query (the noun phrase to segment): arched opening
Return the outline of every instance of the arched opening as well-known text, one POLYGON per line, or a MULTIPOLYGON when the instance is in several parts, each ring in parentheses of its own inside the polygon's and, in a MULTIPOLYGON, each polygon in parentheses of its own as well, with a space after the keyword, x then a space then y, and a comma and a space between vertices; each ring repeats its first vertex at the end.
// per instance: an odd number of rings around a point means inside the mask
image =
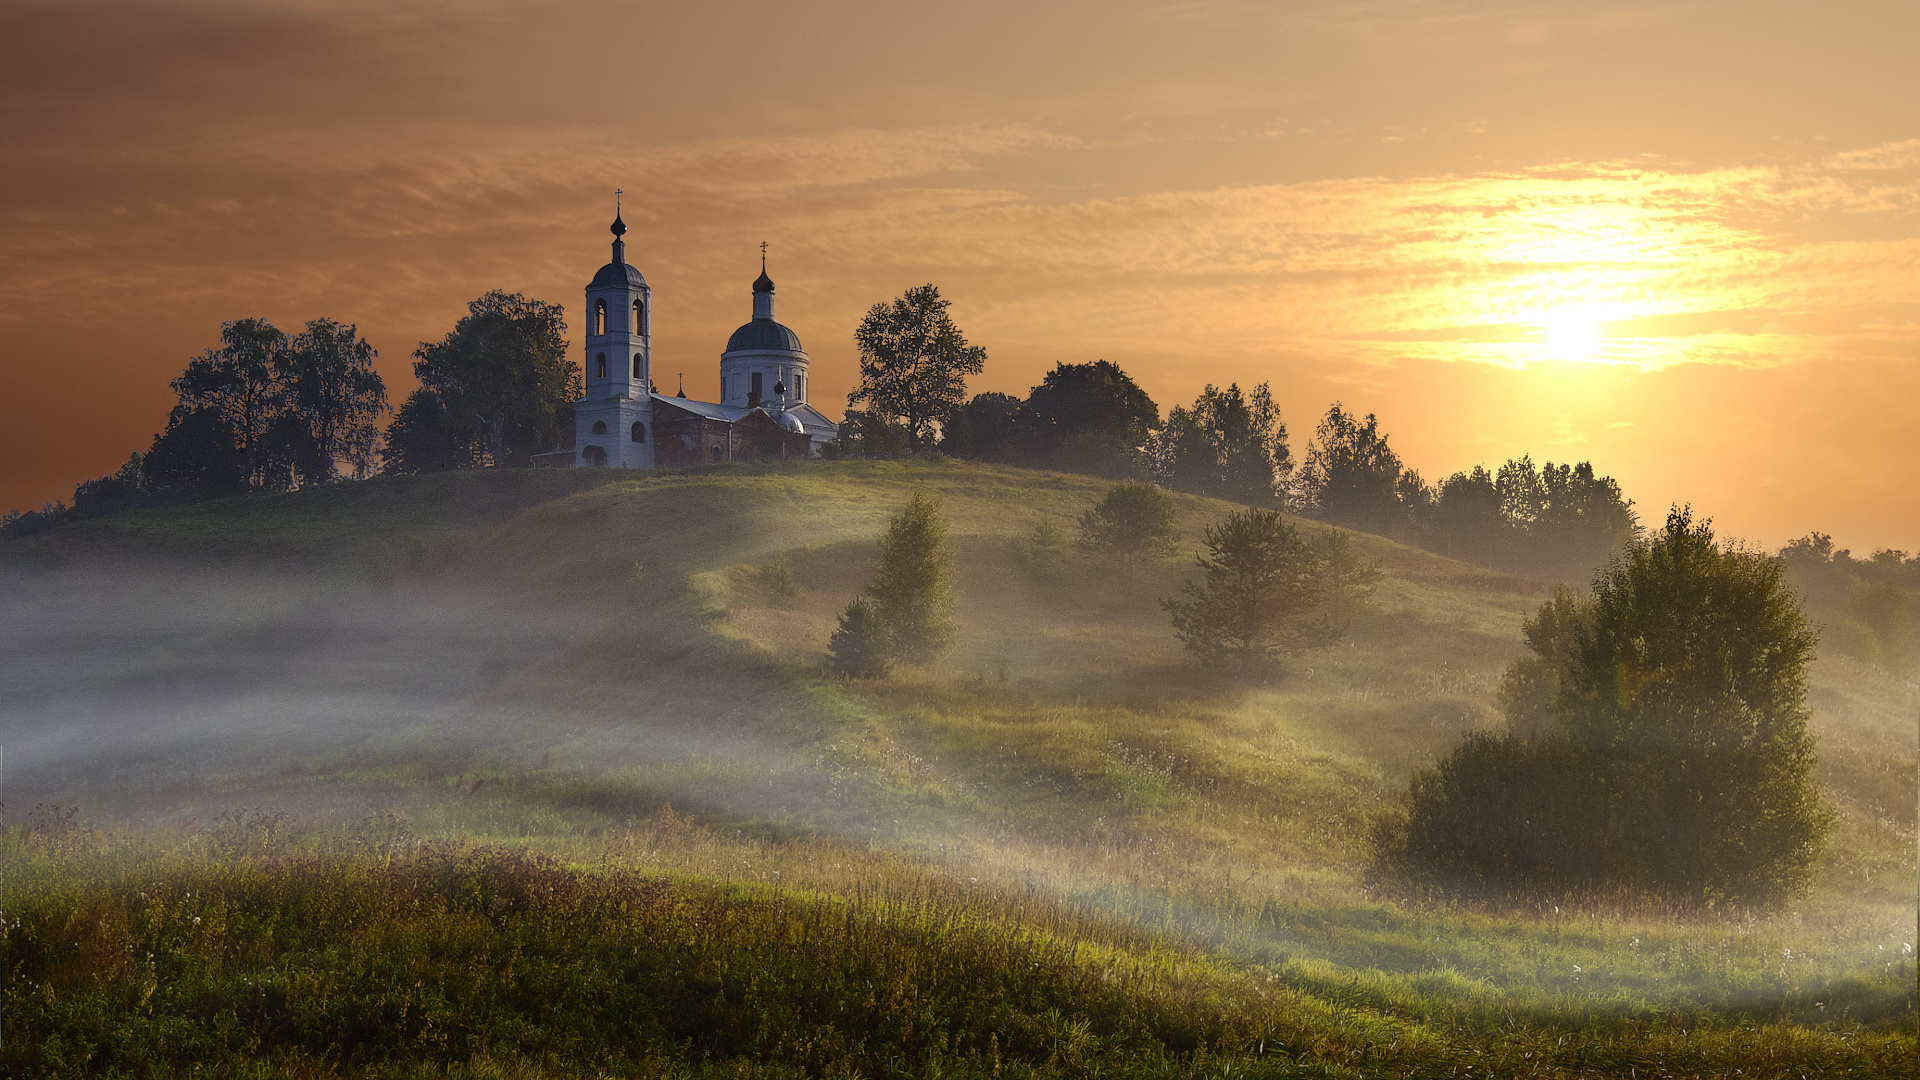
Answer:
POLYGON ((805 402, 805 375, 796 373, 795 377, 794 394, 796 401, 801 402, 805 402))
POLYGON ((632 333, 643 336, 646 332, 644 319, 645 313, 643 300, 635 299, 632 305, 632 333))
POLYGON ((596 378, 603 379, 607 377, 607 361, 605 353, 598 353, 596 356, 596 378))
POLYGON ((645 443, 646 439, 645 425, 641 422, 636 421, 631 426, 631 441, 635 443, 645 443))
POLYGON ((599 446, 590 445, 583 448, 581 452, 582 459, 590 466, 603 467, 607 464, 607 452, 599 446))
POLYGON ((720 445, 712 445, 710 449, 711 460, 716 463, 722 461, 723 449, 720 445))
POLYGON ((604 300, 595 300, 594 326, 593 333, 598 334, 607 334, 607 306, 604 300))
POLYGON ((607 431, 607 427, 604 421, 595 421, 592 426, 591 433, 596 435, 605 434, 607 431))
POLYGON ((640 353, 634 353, 632 360, 632 366, 630 370, 630 378, 635 380, 642 379, 642 357, 640 353))

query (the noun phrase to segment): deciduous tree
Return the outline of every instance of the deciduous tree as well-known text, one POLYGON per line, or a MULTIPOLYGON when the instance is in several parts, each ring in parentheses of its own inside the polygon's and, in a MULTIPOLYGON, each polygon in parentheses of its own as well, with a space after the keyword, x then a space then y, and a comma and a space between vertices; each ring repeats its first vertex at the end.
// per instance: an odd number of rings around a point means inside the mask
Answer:
POLYGON ((941 298, 936 286, 928 284, 911 288, 899 298, 873 306, 855 332, 855 342, 860 355, 860 381, 848 398, 849 407, 866 404, 868 413, 883 420, 899 420, 905 427, 911 451, 931 448, 939 427, 964 399, 965 377, 981 373, 987 355, 983 348, 969 344, 948 313, 949 302, 941 298))
POLYGON ((1165 492, 1148 484, 1130 481, 1112 487, 1095 506, 1085 511, 1079 521, 1082 545, 1089 550, 1109 554, 1117 561, 1122 578, 1131 580, 1139 564, 1146 559, 1172 554, 1178 538, 1173 499, 1165 492))
POLYGON ((468 313, 440 343, 422 343, 414 354, 416 375, 447 412, 446 429, 479 433, 478 460, 494 467, 526 464, 531 456, 556 442, 572 419, 572 403, 581 390, 579 367, 567 358, 566 324, 561 306, 495 290, 469 303, 468 313))

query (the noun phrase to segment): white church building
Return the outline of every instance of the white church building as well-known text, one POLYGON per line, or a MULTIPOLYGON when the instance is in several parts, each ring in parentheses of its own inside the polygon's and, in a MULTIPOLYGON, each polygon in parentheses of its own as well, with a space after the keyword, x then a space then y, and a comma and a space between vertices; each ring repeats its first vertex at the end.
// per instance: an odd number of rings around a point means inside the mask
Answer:
POLYGON ((536 456, 536 464, 636 468, 814 456, 837 435, 837 426, 809 404, 809 359, 796 333, 775 319, 775 286, 766 271, 764 243, 760 276, 752 285, 752 319, 732 333, 720 358, 721 402, 702 402, 655 392, 652 378, 651 331, 654 311, 651 290, 639 268, 626 261, 623 219, 615 213, 611 262, 600 268, 586 287, 585 391, 575 404, 574 448, 536 456))

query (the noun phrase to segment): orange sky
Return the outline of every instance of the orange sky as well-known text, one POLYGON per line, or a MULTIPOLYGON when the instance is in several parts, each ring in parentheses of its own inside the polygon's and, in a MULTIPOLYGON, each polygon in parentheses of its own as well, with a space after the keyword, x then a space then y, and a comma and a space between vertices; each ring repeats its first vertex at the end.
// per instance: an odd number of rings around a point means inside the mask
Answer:
POLYGON ((652 4, 483 0, 0 0, 0 507, 33 508, 146 448, 172 400, 166 384, 227 319, 259 315, 289 330, 321 315, 359 324, 398 399, 411 387, 410 351, 444 334, 474 295, 498 287, 565 304, 577 328, 581 287, 605 257, 612 188, 626 189, 630 250, 655 289, 655 379, 710 398, 725 335, 747 317, 759 241, 770 241, 781 314, 814 356, 814 400, 835 413, 853 376, 852 328, 868 305, 932 280, 989 362, 971 389, 1024 393, 1053 362, 1111 358, 1133 373, 1163 407, 1190 400, 1204 382, 1273 383, 1299 452, 1330 401, 1377 414, 1403 457, 1429 478, 1514 455, 1595 461, 1655 519, 1670 501, 1690 501, 1728 533, 1771 547, 1816 528, 1859 551, 1920 542, 1920 71, 1920 7, 1905 2, 1353 2, 652 4))

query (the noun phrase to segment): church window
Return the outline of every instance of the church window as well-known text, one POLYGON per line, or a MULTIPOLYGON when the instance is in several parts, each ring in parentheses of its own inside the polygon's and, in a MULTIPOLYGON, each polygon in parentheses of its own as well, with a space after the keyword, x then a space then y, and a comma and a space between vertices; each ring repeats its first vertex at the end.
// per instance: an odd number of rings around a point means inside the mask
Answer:
POLYGON ((630 370, 630 378, 635 379, 641 378, 642 356, 638 353, 634 353, 632 360, 632 366, 630 370))
POLYGON ((591 433, 597 435, 607 433, 607 427, 604 421, 595 421, 592 426, 591 433))
POLYGON ((632 306, 632 334, 641 335, 645 333, 645 324, 644 319, 645 313, 643 300, 635 299, 632 306))
POLYGON ((594 329, 595 334, 607 334, 607 306, 604 300, 595 300, 594 329))
POLYGON ((795 397, 797 401, 805 402, 805 374, 795 374, 795 397))
POLYGON ((596 356, 596 378, 603 379, 607 377, 607 361, 605 353, 598 353, 596 356))
POLYGON ((636 421, 631 426, 631 441, 635 443, 645 443, 646 439, 646 433, 643 423, 636 421))
POLYGON ((711 461, 718 462, 722 460, 723 448, 717 444, 710 447, 711 461))
POLYGON ((763 380, 761 372, 753 372, 751 375, 751 393, 757 395, 762 393, 763 380))
POLYGON ((582 458, 589 466, 604 467, 607 462, 607 452, 599 446, 590 445, 583 448, 581 454, 582 458))

